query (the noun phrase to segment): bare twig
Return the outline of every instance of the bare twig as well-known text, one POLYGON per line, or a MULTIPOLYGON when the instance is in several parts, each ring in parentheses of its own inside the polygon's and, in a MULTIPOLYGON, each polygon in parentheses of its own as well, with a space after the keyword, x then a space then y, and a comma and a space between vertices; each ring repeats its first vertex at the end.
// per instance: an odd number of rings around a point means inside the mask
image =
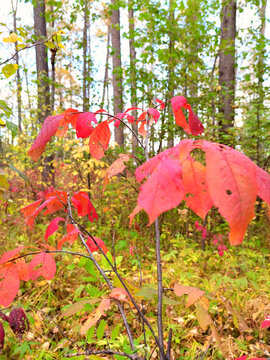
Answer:
POLYGON ((13 55, 14 56, 12 56, 4 61, 5 62, 0 63, 0 66, 3 65, 8 62, 15 58, 18 53, 23 50, 32 48, 33 47, 41 45, 50 40, 55 35, 53 35, 47 39, 42 41, 38 41, 35 43, 31 45, 27 45, 24 47, 16 51, 13 55))

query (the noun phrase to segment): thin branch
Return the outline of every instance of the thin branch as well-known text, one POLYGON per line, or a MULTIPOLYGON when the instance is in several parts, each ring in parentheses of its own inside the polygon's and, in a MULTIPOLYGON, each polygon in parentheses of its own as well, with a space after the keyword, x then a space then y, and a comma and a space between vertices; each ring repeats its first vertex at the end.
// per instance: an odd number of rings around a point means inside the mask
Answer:
POLYGON ((47 38, 47 39, 42 41, 38 41, 35 43, 31 45, 27 45, 24 47, 16 51, 13 55, 14 56, 12 56, 4 61, 5 62, 0 63, 0 66, 3 65, 8 62, 15 58, 18 53, 23 50, 32 48, 33 47, 41 45, 50 40, 54 35, 50 36, 52 37, 47 38))
MULTIPOLYGON (((104 271, 95 259, 86 242, 84 238, 82 233, 80 231, 79 235, 84 246, 89 254, 91 258, 91 259, 98 270, 103 277, 107 284, 111 290, 113 289, 113 285, 109 279, 104 271)), ((116 302, 123 320, 128 336, 130 344, 131 347, 134 352, 135 349, 135 345, 134 347, 133 339, 129 325, 127 321, 126 314, 125 316, 124 310, 119 300, 116 300, 116 302)), ((68 196, 68 214, 70 218, 73 225, 78 229, 77 222, 73 219, 72 214, 71 206, 70 201, 68 196)), ((103 251, 97 243, 92 235, 91 234, 91 238, 101 251, 102 251, 103 255, 105 255, 103 251)), ((108 258, 106 257, 106 258, 108 262, 108 258)), ((84 231, 86 231, 85 228, 84 231)))

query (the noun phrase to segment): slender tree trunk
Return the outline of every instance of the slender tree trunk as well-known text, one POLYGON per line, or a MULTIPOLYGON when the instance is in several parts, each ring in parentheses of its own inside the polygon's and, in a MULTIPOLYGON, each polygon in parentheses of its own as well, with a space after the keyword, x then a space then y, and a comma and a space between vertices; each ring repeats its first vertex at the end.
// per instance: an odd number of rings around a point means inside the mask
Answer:
MULTIPOLYGON (((172 55, 174 52, 174 47, 175 43, 174 39, 174 35, 175 34, 171 33, 169 39, 169 48, 168 75, 168 98, 165 100, 170 100, 174 95, 174 68, 175 64, 172 55)), ((174 145, 174 119, 171 105, 167 107, 168 111, 168 118, 169 122, 168 133, 168 147, 173 147, 174 145)), ((175 23, 174 8, 174 0, 170 0, 169 5, 169 21, 170 25, 175 23)))
MULTIPOLYGON (((22 89, 22 85, 20 73, 19 60, 19 55, 17 51, 18 42, 14 42, 15 48, 15 54, 16 52, 15 59, 17 66, 18 64, 18 69, 16 73, 16 83, 17 87, 16 91, 17 97, 18 119, 18 128, 21 133, 22 129, 22 98, 21 93, 22 89)), ((15 6, 13 3, 13 0, 11 0, 12 9, 13 15, 13 26, 15 34, 17 31, 17 14, 18 0, 16 0, 15 6)))
MULTIPOLYGON (((47 50, 46 46, 43 44, 35 47, 36 53, 36 66, 37 74, 38 96, 38 112, 39 122, 42 123, 49 113, 50 109, 50 97, 48 79, 48 65, 47 50)), ((45 8, 45 0, 36 0, 34 3, 34 22, 35 34, 38 40, 42 40, 46 39, 47 35, 46 29, 45 8)))
MULTIPOLYGON (((56 48, 52 49, 50 49, 51 53, 51 60, 50 58, 51 64, 51 73, 52 77, 51 92, 51 111, 53 112, 55 108, 55 64, 57 51, 58 49, 56 43, 56 48)), ((54 17, 52 17, 52 20, 51 25, 53 29, 54 27, 54 17)), ((51 5, 51 13, 53 16, 54 10, 53 5, 51 5)))
POLYGON ((88 60, 88 39, 89 19, 89 0, 84 0, 84 18, 83 39, 83 111, 85 112, 89 111, 89 100, 87 92, 88 84, 88 79, 89 75, 87 70, 88 60))
POLYGON ((102 96, 101 107, 103 107, 105 102, 105 95, 108 84, 108 75, 109 63, 110 45, 110 26, 108 26, 107 33, 107 48, 106 55, 105 68, 103 84, 103 91, 102 96))
MULTIPOLYGON (((130 79, 131 79, 130 83, 131 103, 131 107, 137 107, 137 92, 136 69, 136 51, 134 45, 134 15, 133 8, 134 4, 133 0, 129 0, 128 3, 128 9, 129 31, 129 40, 130 62, 130 79)), ((136 137, 133 133, 132 136, 132 153, 136 153, 135 152, 138 146, 138 142, 136 137)), ((132 128, 135 134, 138 136, 138 126, 137 128, 135 121, 132 125, 132 128)), ((133 112, 132 110, 132 115, 136 120, 137 118, 137 111, 135 110, 133 112)))
POLYGON ((235 141, 232 131, 234 127, 234 120, 235 112, 234 108, 235 94, 235 67, 236 63, 235 58, 235 48, 236 26, 236 0, 229 1, 227 0, 222 1, 221 23, 220 40, 219 63, 219 74, 220 96, 220 106, 219 110, 220 114, 219 127, 219 137, 222 142, 226 144, 233 145, 235 141))
MULTIPOLYGON (((263 82, 264 84, 263 74, 264 76, 264 59, 266 50, 265 47, 265 34, 266 16, 266 12, 267 0, 263 0, 259 11, 261 24, 260 27, 260 34, 259 43, 262 47, 259 54, 258 63, 257 75, 258 81, 257 103, 257 111, 256 115, 257 121, 257 130, 261 129, 261 116, 264 106, 264 101, 265 95, 263 82)), ((261 151, 261 137, 259 133, 256 140, 256 161, 258 166, 262 166, 261 151)))
MULTIPOLYGON (((114 97, 114 114, 123 112, 123 92, 122 75, 121 52, 120 26, 120 13, 119 8, 115 10, 116 3, 119 1, 115 0, 111 0, 111 4, 113 8, 111 12, 111 34, 112 46, 113 56, 112 54, 113 62, 113 91, 114 97)), ((115 127, 115 140, 118 145, 122 147, 124 146, 124 134, 122 125, 120 123, 120 127, 115 127)))

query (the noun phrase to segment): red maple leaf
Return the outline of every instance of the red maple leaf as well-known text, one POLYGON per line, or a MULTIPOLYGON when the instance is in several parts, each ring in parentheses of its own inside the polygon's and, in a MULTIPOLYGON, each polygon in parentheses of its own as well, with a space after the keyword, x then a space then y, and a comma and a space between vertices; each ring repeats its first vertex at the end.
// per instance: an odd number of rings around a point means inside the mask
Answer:
POLYGON ((29 269, 30 277, 32 280, 36 280, 39 276, 43 276, 45 279, 49 280, 53 278, 56 272, 56 266, 55 262, 53 258, 50 254, 43 252, 41 253, 33 256, 33 257, 29 265, 29 269))
POLYGON ((98 220, 98 216, 96 211, 92 203, 89 198, 89 195, 85 192, 80 191, 80 192, 75 193, 71 199, 71 200, 73 204, 77 209, 77 211, 79 216, 84 216, 88 215, 89 221, 93 222, 94 218, 98 220))
POLYGON ((92 113, 86 112, 88 113, 81 113, 77 115, 76 134, 78 139, 79 138, 86 138, 89 136, 90 136, 94 129, 91 124, 91 122, 93 122, 97 125, 97 121, 95 115, 92 113))
POLYGON ((100 160, 104 155, 104 150, 107 150, 109 143, 111 135, 108 123, 107 121, 102 121, 104 122, 99 123, 95 129, 93 131, 90 136, 89 143, 90 154, 97 160, 100 160))
POLYGON ((142 207, 147 213, 149 217, 149 225, 162 213, 177 206, 184 199, 184 190, 181 178, 182 173, 180 164, 178 161, 169 159, 162 159, 150 176, 146 183, 142 185, 140 193, 138 197, 138 205, 142 207))

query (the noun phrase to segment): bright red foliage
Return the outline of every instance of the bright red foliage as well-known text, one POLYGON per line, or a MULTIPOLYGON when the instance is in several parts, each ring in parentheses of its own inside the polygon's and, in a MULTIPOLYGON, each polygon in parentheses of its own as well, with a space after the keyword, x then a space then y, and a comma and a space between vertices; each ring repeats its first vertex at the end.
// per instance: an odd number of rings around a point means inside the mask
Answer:
POLYGON ((77 115, 77 119, 76 130, 77 138, 86 138, 91 135, 91 134, 94 129, 91 124, 91 122, 93 122, 97 125, 97 121, 95 115, 92 113, 81 113, 77 115))
POLYGON ((217 207, 220 213, 228 222, 230 226, 230 234, 229 239, 232 246, 242 243, 247 226, 254 216, 254 206, 256 199, 256 195, 260 196, 270 205, 269 191, 270 185, 270 176, 263 170, 259 168, 247 157, 234 149, 219 144, 202 141, 184 140, 173 148, 167 150, 153 158, 138 168, 135 173, 138 181, 142 181, 146 176, 151 175, 142 187, 138 199, 138 203, 148 214, 150 224, 161 213, 178 205, 186 194, 193 195, 187 199, 187 203, 197 214, 203 218, 213 205, 217 207), (191 169, 191 150, 201 148, 206 153, 206 166, 204 171, 202 165, 196 165, 197 169, 191 169), (172 159, 177 165, 178 171, 169 170, 172 159), (159 169, 162 161, 164 169, 169 165, 168 171, 159 169))
POLYGON ((79 216, 84 216, 88 215, 89 221, 93 222, 94 218, 98 220, 98 216, 96 211, 92 203, 89 198, 89 195, 85 192, 80 191, 80 192, 75 193, 71 199, 71 200, 73 204, 77 209, 77 211, 79 216))
POLYGON ((56 266, 55 262, 53 258, 50 254, 44 252, 39 254, 33 256, 33 257, 29 265, 29 269, 30 277, 32 280, 36 280, 39 276, 43 276, 45 279, 49 280, 53 278, 56 272, 56 266))
POLYGON ((46 240, 47 241, 49 236, 50 236, 55 233, 58 229, 59 225, 57 224, 61 221, 67 221, 64 218, 58 217, 54 219, 53 219, 48 226, 46 230, 46 232, 44 237, 46 240))
POLYGON ((111 135, 108 123, 107 121, 102 121, 104 122, 99 123, 92 133, 89 140, 89 144, 90 154, 97 160, 101 159, 104 155, 104 150, 107 150, 109 143, 111 135))
POLYGON ((91 252, 95 252, 99 250, 99 246, 102 249, 105 254, 108 252, 108 249, 105 244, 100 238, 94 237, 95 241, 95 242, 89 237, 88 236, 86 243, 89 248, 89 249, 91 252))

